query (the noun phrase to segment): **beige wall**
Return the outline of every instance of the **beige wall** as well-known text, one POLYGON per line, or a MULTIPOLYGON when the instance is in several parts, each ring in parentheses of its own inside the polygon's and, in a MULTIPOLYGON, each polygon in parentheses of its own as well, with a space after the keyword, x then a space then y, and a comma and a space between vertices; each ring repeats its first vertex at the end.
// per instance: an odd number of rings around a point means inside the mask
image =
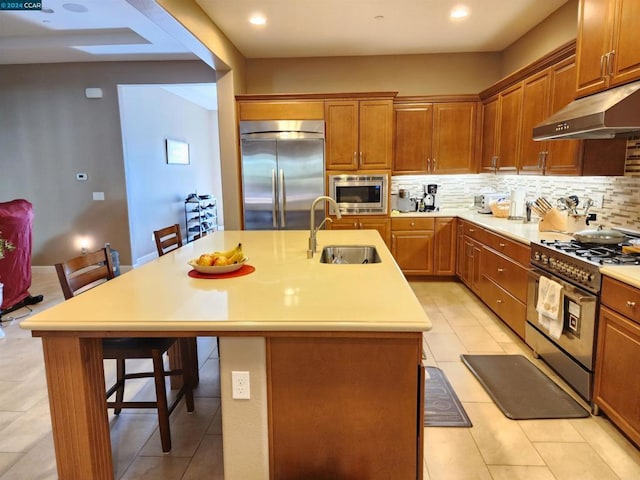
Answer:
POLYGON ((0 65, 0 182, 0 202, 22 197, 33 203, 35 211, 32 265, 50 265, 79 254, 78 235, 90 234, 96 249, 108 241, 120 251, 122 264, 131 266, 131 255, 121 129, 117 88, 119 84, 187 83, 212 83, 215 72, 200 61, 172 62, 107 62, 30 65, 0 65), (104 91, 102 99, 86 99, 84 93, 86 87, 100 87, 104 91), (75 178, 77 172, 89 173, 88 182, 78 182, 75 178), (105 201, 92 201, 92 192, 105 192, 105 201))
POLYGON ((461 54, 401 55, 354 57, 333 57, 278 59, 251 59, 247 61, 247 91, 254 94, 271 93, 316 93, 339 92, 398 91, 400 96, 477 93, 500 78, 500 55, 496 53, 463 53, 461 54))
POLYGON ((501 77, 504 77, 529 64, 558 47, 576 38, 577 28, 578 0, 569 0, 566 4, 554 12, 543 22, 528 32, 502 52, 502 58, 501 77))

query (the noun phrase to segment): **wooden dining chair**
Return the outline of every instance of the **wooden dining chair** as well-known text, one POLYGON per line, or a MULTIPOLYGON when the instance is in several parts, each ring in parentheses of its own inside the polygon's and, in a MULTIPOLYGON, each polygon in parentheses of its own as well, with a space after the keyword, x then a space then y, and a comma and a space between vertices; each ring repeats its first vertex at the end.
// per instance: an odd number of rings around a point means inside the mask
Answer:
MULTIPOLYGON (((120 413, 122 408, 153 408, 157 410, 160 435, 163 453, 171 450, 171 441, 169 417, 181 399, 185 397, 188 412, 194 411, 191 368, 184 368, 165 370, 162 356, 174 345, 180 345, 182 367, 190 364, 188 339, 164 338, 104 338, 102 342, 103 359, 116 359, 116 383, 106 390, 107 408, 113 408, 116 415, 120 413), (156 396, 156 401, 124 401, 125 382, 130 379, 154 377, 156 396), (134 373, 126 373, 126 359, 152 359, 153 371, 134 373), (182 383, 172 402, 168 402, 165 380, 167 376, 181 376, 182 383), (115 393, 115 401, 109 400, 115 393)), ((86 254, 55 265, 65 300, 115 278, 110 249, 106 247, 97 251, 86 254)))
MULTIPOLYGON (((197 353, 197 342, 196 338, 189 338, 182 342, 178 343, 169 350, 170 365, 182 366, 182 347, 185 346, 186 352, 190 358, 192 385, 197 386, 199 382, 199 377, 197 353)), ((162 228, 153 232, 157 249, 158 256, 160 257, 183 246, 180 224, 174 224, 174 225, 162 228)), ((179 388, 180 383, 172 378, 171 383, 172 388, 179 388)))
POLYGON ((170 226, 154 231, 154 236, 157 249, 158 255, 162 256, 169 252, 178 248, 183 247, 181 229, 179 224, 175 224, 170 226))

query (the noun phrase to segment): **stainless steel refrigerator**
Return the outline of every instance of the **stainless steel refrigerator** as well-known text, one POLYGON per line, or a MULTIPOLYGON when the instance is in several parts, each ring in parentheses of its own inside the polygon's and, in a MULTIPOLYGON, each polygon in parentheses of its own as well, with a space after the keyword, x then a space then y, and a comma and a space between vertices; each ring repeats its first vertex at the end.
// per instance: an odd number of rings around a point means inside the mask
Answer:
MULTIPOLYGON (((249 230, 288 229, 293 230, 310 229, 310 208, 313 200, 317 197, 325 194, 324 165, 324 121, 244 121, 240 122, 243 207, 244 229, 249 230)), ((316 225, 320 223, 324 217, 324 203, 319 203, 316 212, 316 225)))

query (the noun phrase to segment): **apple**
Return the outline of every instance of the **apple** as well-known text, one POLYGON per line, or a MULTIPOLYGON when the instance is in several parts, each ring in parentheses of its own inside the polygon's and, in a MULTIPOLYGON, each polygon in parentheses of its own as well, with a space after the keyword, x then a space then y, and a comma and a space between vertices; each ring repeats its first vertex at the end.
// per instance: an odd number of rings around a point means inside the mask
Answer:
POLYGON ((203 254, 197 259, 197 264, 201 266, 211 266, 214 264, 214 260, 215 260, 213 256, 209 254, 203 254))
POLYGON ((229 260, 226 256, 220 255, 219 255, 215 257, 214 262, 213 264, 216 266, 224 266, 228 265, 229 261, 229 260))

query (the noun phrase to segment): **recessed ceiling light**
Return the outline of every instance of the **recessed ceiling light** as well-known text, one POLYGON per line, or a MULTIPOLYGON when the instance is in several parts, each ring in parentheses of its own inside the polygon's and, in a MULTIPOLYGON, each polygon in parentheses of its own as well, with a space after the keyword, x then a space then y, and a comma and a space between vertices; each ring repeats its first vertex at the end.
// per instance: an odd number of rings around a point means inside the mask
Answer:
POLYGON ((265 25, 267 20, 266 19, 263 15, 261 15, 257 14, 257 15, 252 16, 249 20, 250 23, 254 25, 265 25))
POLYGON ((450 18, 455 20, 464 18, 468 16, 470 12, 469 13, 469 8, 463 5, 460 5, 453 8, 450 13, 450 18))
POLYGON ((62 5, 62 6, 65 10, 76 13, 84 13, 88 12, 88 8, 85 6, 80 4, 72 3, 66 3, 62 5))
POLYGON ((382 15, 378 15, 374 17, 375 20, 380 21, 384 19, 384 16, 382 15))

